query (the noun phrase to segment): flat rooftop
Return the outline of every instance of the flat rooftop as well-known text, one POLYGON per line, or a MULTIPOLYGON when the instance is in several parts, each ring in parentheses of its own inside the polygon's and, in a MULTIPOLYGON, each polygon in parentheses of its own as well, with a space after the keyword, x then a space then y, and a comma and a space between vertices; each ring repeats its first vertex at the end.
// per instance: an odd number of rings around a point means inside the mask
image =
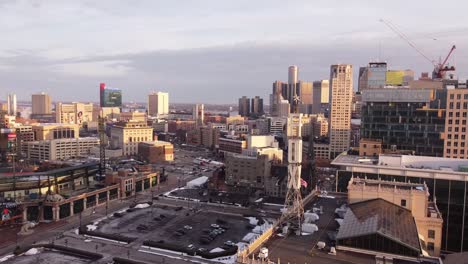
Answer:
POLYGON ((331 162, 332 165, 345 166, 351 166, 356 165, 376 167, 383 168, 381 167, 390 168, 396 168, 416 170, 425 170, 442 171, 446 173, 454 172, 468 176, 468 160, 438 157, 418 156, 409 155, 387 154, 379 155, 379 158, 371 157, 363 157, 355 155, 351 155, 341 154, 331 162))

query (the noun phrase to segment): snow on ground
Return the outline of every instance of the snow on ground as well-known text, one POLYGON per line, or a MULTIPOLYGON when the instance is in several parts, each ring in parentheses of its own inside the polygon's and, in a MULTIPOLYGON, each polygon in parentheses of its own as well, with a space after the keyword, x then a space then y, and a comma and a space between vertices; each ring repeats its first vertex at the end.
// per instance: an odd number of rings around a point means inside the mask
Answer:
POLYGON ((133 208, 142 209, 147 208, 151 206, 147 203, 141 203, 143 204, 138 204, 133 208))
POLYGON ((36 248, 32 248, 30 249, 24 253, 24 255, 29 256, 35 255, 40 253, 40 250, 36 248))
POLYGON ((253 217, 247 217, 245 218, 249 220, 249 224, 253 225, 257 225, 259 220, 257 218, 253 217))
POLYGON ((14 256, 13 254, 9 254, 11 255, 7 255, 0 258, 0 263, 3 262, 4 262, 10 259, 11 258, 15 257, 14 256))
POLYGON ((90 225, 92 224, 85 226, 87 227, 87 231, 95 231, 97 229, 97 225, 94 224, 90 225))
POLYGON ((326 195, 318 195, 318 197, 324 198, 335 199, 335 197, 334 196, 326 195))
POLYGON ((257 203, 259 203, 263 201, 263 198, 260 198, 254 201, 257 203))
POLYGON ((213 249, 209 252, 211 253, 222 252, 226 250, 223 249, 218 247, 213 249))
POLYGON ((256 239, 258 236, 258 234, 253 233, 249 233, 247 234, 243 237, 242 241, 248 242, 249 243, 256 239))

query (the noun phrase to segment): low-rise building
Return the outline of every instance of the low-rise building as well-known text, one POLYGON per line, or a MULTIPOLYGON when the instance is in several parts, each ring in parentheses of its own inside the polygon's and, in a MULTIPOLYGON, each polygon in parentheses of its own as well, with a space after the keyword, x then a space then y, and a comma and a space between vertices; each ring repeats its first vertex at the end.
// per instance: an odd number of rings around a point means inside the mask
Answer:
POLYGON ((127 122, 130 121, 143 122, 147 122, 147 116, 145 112, 131 111, 133 112, 121 112, 119 116, 119 121, 127 122))
POLYGON ((435 202, 429 201, 429 192, 426 183, 410 183, 390 181, 376 180, 357 178, 353 178, 349 181, 348 188, 348 201, 350 204, 373 199, 380 198, 409 210, 415 219, 417 230, 420 240, 424 241, 422 250, 427 252, 432 256, 439 256, 441 247, 443 220, 435 202))
POLYGON ((234 153, 241 154, 243 149, 246 149, 247 145, 247 141, 243 139, 235 138, 225 138, 221 137, 223 138, 219 138, 219 151, 223 153, 234 153))
POLYGON ((39 141, 48 140, 68 138, 79 138, 79 124, 71 124, 49 123, 44 123, 42 124, 37 124, 32 126, 32 130, 34 134, 34 138, 39 141))
POLYGON ((359 155, 362 156, 377 156, 383 153, 382 148, 382 140, 374 139, 361 139, 359 142, 359 155))
POLYGON ((468 230, 468 223, 463 220, 468 218, 468 200, 460 197, 465 197, 468 192, 468 160, 449 158, 393 154, 389 155, 384 154, 377 157, 367 156, 366 158, 355 155, 340 154, 336 159, 332 161, 331 165, 337 167, 336 178, 336 191, 345 193, 348 192, 349 181, 354 177, 364 178, 377 180, 382 179, 390 181, 413 183, 426 183, 430 195, 429 199, 436 202, 441 214, 444 218, 442 236, 441 251, 456 252, 468 251, 468 232, 462 232, 462 230, 468 230))
POLYGON ((155 163, 167 161, 174 161, 174 148, 172 144, 168 142, 162 141, 151 141, 149 142, 142 142, 138 143, 138 154, 141 160, 145 161, 149 163, 155 163))
POLYGON ((77 157, 85 157, 89 155, 92 147, 99 145, 99 139, 92 137, 85 138, 69 138, 48 140, 34 141, 25 143, 26 148, 27 158, 33 160, 37 161, 52 160, 64 160, 77 157))

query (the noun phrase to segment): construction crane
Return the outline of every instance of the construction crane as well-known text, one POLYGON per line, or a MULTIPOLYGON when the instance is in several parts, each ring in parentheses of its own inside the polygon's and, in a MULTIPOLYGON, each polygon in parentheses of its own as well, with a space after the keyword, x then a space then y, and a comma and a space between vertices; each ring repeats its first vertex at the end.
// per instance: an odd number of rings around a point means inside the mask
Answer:
POLYGON ((445 76, 446 72, 451 71, 455 71, 455 67, 453 66, 448 66, 447 63, 448 60, 451 55, 456 48, 456 47, 457 46, 453 45, 448 54, 444 60, 445 61, 439 62, 439 63, 435 65, 433 73, 433 79, 441 79, 445 78, 445 76))
POLYGON ((399 28, 389 21, 382 19, 378 20, 383 23, 395 33, 424 58, 430 62, 434 67, 432 75, 432 79, 444 79, 446 75, 446 72, 451 71, 455 71, 455 66, 447 66, 447 62, 453 52, 457 48, 454 44, 445 59, 442 62, 436 63, 435 60, 430 59, 427 55, 418 48, 415 43, 410 40, 407 35, 398 29, 399 28))

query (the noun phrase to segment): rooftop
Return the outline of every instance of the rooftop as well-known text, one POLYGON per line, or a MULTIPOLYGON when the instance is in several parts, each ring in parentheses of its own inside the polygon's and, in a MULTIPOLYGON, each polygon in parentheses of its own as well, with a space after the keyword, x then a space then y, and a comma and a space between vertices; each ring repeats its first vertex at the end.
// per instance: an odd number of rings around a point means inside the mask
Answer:
POLYGON ((354 155, 341 154, 330 163, 333 165, 350 166, 348 165, 369 166, 379 168, 398 168, 410 170, 428 170, 448 172, 457 172, 457 174, 464 173, 462 174, 468 176, 468 160, 452 158, 435 157, 391 154, 382 154, 377 157, 379 158, 371 157, 365 157, 354 155))
POLYGON ((411 213, 408 209, 401 207, 379 198, 355 203, 349 205, 350 209, 346 212, 343 224, 340 228, 337 236, 337 240, 361 237, 374 234, 378 234, 402 245, 415 251, 421 252, 419 238, 415 222, 411 213))

